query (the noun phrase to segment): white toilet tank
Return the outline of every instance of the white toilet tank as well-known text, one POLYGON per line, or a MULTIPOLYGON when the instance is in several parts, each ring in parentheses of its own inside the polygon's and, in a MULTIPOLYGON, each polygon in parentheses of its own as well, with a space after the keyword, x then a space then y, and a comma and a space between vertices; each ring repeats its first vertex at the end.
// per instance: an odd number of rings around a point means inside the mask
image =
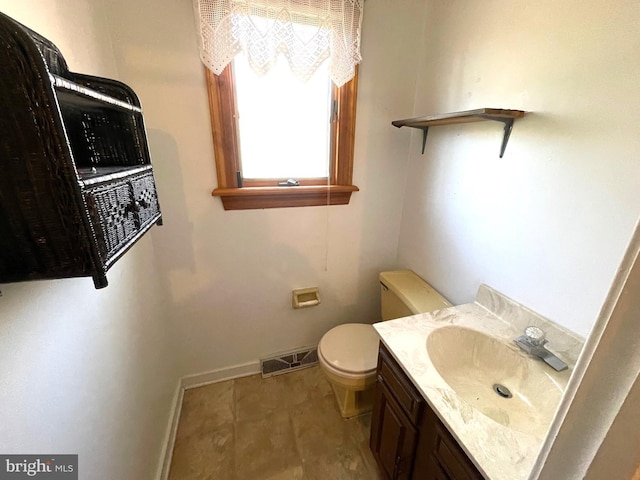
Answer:
POLYGON ((437 291, 411 270, 397 270, 380 273, 379 278, 381 286, 381 302, 382 320, 388 320, 416 314, 434 311, 452 306, 445 298, 440 295, 437 291))

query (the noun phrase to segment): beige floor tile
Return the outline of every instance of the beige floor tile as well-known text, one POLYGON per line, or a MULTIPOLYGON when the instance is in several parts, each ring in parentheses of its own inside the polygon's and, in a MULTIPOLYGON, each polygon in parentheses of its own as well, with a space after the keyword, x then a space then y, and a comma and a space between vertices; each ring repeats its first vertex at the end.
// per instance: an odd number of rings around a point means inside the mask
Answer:
POLYGON ((283 400, 285 396, 285 392, 283 386, 283 382, 278 380, 278 377, 272 377, 264 379, 259 375, 255 375, 235 380, 235 399, 236 419, 239 421, 260 419, 264 416, 279 410, 282 410, 284 406, 283 400))
POLYGON ((335 404, 335 399, 331 394, 293 408, 291 416, 297 443, 302 458, 305 462, 329 456, 338 450, 354 450, 358 448, 358 442, 361 437, 354 422, 342 419, 335 404))
POLYGON ((185 391, 177 433, 169 479, 174 480, 205 480, 221 478, 232 479, 229 475, 234 469, 233 457, 234 453, 234 422, 233 381, 228 381, 191 389, 185 391))
POLYGON ((331 388, 318 366, 265 379, 253 376, 192 389, 185 392, 170 472, 169 480, 381 480, 380 475, 368 445, 371 414, 345 420, 340 416, 331 388))
POLYGON ((226 381, 186 390, 184 395, 178 431, 178 435, 190 435, 196 432, 210 431, 221 425, 235 421, 234 408, 234 381, 226 381))
POLYGON ((372 413, 367 414, 358 416, 352 419, 356 426, 362 440, 368 443, 370 435, 371 423, 372 413))
POLYGON ((359 439, 358 444, 367 468, 370 474, 369 478, 372 480, 381 480, 383 478, 371 451, 369 445, 371 422, 371 413, 359 416, 352 420, 356 423, 356 428, 359 433, 359 439))
POLYGON ((320 399, 293 409, 291 415, 299 451, 304 464, 305 480, 327 479, 336 480, 374 480, 379 478, 373 457, 368 448, 368 432, 364 432, 370 415, 345 420, 341 418, 332 393, 320 399))
POLYGON ((236 480, 234 458, 235 445, 234 436, 234 425, 232 421, 231 423, 220 425, 210 432, 203 432, 181 437, 177 440, 174 450, 170 472, 168 480, 215 480, 219 479, 230 480, 236 480))
POLYGON ((236 441, 235 470, 238 479, 267 480, 283 479, 292 480, 303 479, 302 463, 297 451, 292 427, 289 414, 285 412, 275 412, 264 415, 261 419, 253 420, 238 421, 236 425, 236 441))
POLYGON ((318 459, 304 462, 305 480, 372 480, 377 477, 372 476, 372 472, 358 449, 339 448, 334 451, 329 453, 318 459))
POLYGON ((319 367, 312 367, 273 377, 278 381, 282 383, 284 390, 284 399, 288 407, 294 407, 325 396, 333 393, 331 387, 319 367))

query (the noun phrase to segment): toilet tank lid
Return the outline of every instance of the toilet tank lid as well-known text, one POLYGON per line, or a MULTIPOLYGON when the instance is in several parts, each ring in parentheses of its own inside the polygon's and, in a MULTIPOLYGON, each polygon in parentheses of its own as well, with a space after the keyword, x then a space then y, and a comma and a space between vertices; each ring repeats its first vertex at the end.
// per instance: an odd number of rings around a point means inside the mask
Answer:
POLYGON ((406 269, 400 270, 381 272, 379 276, 380 282, 392 291, 411 311, 414 314, 429 312, 453 306, 430 285, 411 270, 406 269))

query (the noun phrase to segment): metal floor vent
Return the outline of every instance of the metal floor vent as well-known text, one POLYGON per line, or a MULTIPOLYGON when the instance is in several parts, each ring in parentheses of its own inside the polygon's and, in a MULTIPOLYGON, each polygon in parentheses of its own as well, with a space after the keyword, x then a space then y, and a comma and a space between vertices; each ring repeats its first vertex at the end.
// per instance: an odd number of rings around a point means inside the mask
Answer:
POLYGON ((261 365, 262 377, 264 378, 289 372, 312 366, 318 363, 317 351, 317 347, 307 347, 291 352, 281 353, 269 358, 261 359, 261 365))

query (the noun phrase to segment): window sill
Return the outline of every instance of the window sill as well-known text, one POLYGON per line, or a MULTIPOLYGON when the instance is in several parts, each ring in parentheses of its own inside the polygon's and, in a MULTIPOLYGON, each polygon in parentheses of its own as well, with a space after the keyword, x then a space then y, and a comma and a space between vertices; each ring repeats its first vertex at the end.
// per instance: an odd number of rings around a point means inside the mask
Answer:
POLYGON ((221 198, 225 210, 259 209, 310 206, 345 205, 349 203, 352 192, 359 191, 358 187, 353 185, 316 185, 312 186, 272 187, 216 188, 211 194, 221 198))

